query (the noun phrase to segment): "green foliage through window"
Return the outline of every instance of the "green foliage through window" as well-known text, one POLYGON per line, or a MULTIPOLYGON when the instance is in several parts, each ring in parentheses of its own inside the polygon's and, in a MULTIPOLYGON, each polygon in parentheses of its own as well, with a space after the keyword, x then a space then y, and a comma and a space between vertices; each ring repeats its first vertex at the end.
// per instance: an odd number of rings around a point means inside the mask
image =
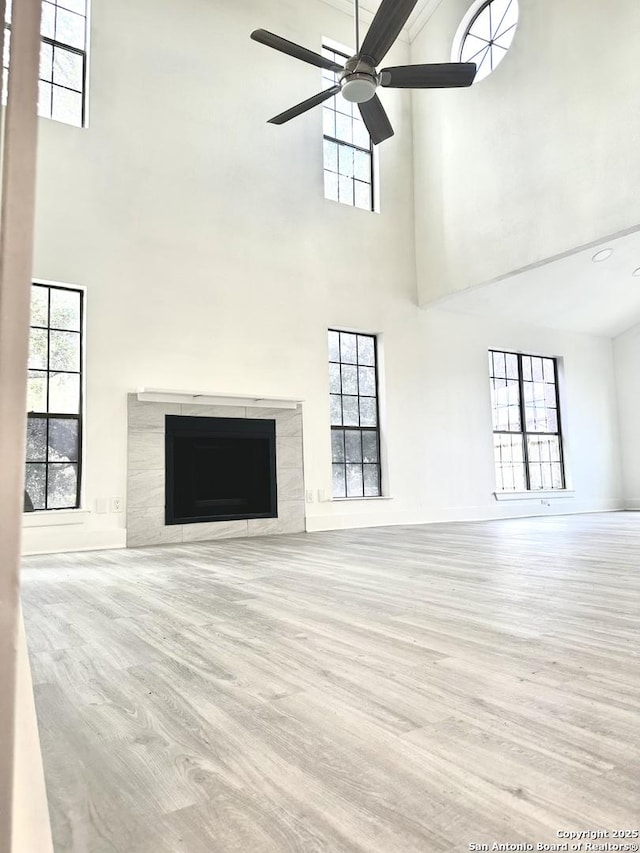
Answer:
POLYGON ((25 511, 79 508, 82 430, 83 293, 79 290, 51 285, 34 284, 32 288, 29 363, 27 401, 28 414, 25 487, 25 511))

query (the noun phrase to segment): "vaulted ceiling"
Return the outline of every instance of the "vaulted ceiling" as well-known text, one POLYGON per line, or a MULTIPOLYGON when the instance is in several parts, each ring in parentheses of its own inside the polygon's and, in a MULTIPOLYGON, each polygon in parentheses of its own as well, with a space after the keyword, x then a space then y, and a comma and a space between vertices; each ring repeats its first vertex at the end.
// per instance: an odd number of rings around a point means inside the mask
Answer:
MULTIPOLYGON (((430 17, 443 0, 418 0, 418 1, 405 29, 406 36, 409 41, 413 40, 430 17)), ((380 5, 381 0, 359 0, 362 22, 368 24, 380 5)), ((353 0, 322 0, 326 3, 345 12, 346 14, 353 15, 354 5, 353 0)))
POLYGON ((499 318, 515 324, 523 323, 614 338, 640 322, 640 229, 591 245, 493 282, 473 287, 440 300, 438 306, 447 310, 499 318), (593 256, 602 249, 612 249, 612 254, 603 261, 593 262, 593 256))

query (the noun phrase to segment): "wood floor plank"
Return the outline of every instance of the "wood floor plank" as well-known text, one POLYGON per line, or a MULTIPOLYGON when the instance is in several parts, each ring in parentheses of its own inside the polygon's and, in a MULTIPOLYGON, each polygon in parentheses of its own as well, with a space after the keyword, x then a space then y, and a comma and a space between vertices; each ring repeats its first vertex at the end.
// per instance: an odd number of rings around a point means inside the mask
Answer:
POLYGON ((469 843, 557 843, 557 830, 635 828, 640 816, 640 516, 632 512, 568 517, 359 530, 29 558, 24 561, 22 596, 57 853, 452 853, 469 849, 469 843))

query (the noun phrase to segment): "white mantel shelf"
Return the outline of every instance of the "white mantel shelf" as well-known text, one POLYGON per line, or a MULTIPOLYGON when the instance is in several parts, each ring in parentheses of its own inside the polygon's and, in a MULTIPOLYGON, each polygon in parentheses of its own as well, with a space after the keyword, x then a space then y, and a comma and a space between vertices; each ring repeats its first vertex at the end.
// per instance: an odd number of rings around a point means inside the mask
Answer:
POLYGON ((207 392, 183 391, 143 388, 137 391, 137 399, 141 402, 175 403, 197 405, 240 406, 277 409, 295 409, 304 401, 298 398, 289 398, 223 394, 207 392))

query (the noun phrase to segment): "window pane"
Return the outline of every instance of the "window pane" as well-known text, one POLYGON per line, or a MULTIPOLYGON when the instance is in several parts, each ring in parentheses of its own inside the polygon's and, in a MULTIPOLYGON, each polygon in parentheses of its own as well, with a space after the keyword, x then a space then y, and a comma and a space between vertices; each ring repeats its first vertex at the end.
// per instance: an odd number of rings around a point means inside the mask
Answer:
POLYGON ((538 490, 542 489, 542 475, 540 465, 539 463, 534 463, 529 465, 530 477, 530 486, 531 490, 538 490))
POLYGON ((55 47, 53 54, 53 81, 55 84, 79 91, 82 91, 83 83, 83 59, 82 55, 69 51, 59 47, 55 47))
POLYGON ((346 363, 355 364, 357 363, 357 337, 355 334, 345 333, 341 333, 340 337, 341 349, 341 361, 346 363))
POLYGON ((335 331, 329 331, 328 335, 329 349, 329 360, 332 362, 340 362, 339 333, 335 331))
POLYGON ((49 83, 40 81, 38 85, 38 115, 45 118, 51 118, 52 108, 52 85, 49 83))
POLYGON ((41 26, 41 35, 54 40, 55 34, 55 6, 53 3, 43 2, 41 7, 42 11, 41 26))
POLYGON ((338 201, 338 175, 329 171, 325 171, 324 174, 325 198, 334 201, 338 201))
POLYGON ((49 462, 78 462, 78 420, 68 419, 49 419, 49 440, 48 453, 49 462))
POLYGON ((32 326, 41 326, 46 327, 48 324, 48 300, 49 288, 38 286, 33 286, 31 294, 31 317, 30 322, 32 326))
POLYGON ((341 141, 350 143, 353 141, 352 126, 352 121, 351 117, 338 113, 335 114, 336 129, 335 136, 341 141))
POLYGON ((353 148, 343 145, 339 145, 339 171, 342 176, 353 177, 354 171, 354 153, 353 148))
POLYGON ((493 373, 494 377, 501 378, 505 378, 506 376, 505 354, 500 352, 493 352, 493 373))
POLYGON ((374 338, 372 337, 359 335, 357 339, 358 363, 361 365, 375 366, 375 353, 374 338))
POLYGON ((80 49, 84 49, 85 45, 85 17, 58 7, 56 11, 56 19, 55 38, 56 40, 80 49))
POLYGON ((521 431, 519 401, 519 385, 516 380, 492 379, 492 394, 493 426, 494 430, 521 431))
POLYGON ((550 383, 555 383, 555 378, 554 361, 551 359, 543 359, 543 369, 544 381, 550 383))
POLYGON ((25 490, 29 496, 34 510, 45 509, 46 482, 46 464, 27 464, 25 475, 25 490))
POLYGON ((362 462, 362 447, 361 434, 359 430, 349 430, 345 432, 345 457, 347 463, 357 463, 362 462))
POLYGON ((65 464, 50 464, 48 468, 47 501, 47 506, 49 509, 72 508, 76 507, 77 497, 77 465, 65 464))
POLYGON ((331 434, 332 446, 332 461, 335 463, 343 463, 345 460, 344 435, 344 430, 332 430, 331 434))
POLYGON ((494 434, 494 452, 496 471, 496 486, 498 491, 522 491, 526 489, 525 473, 523 459, 523 439, 521 435, 514 435, 494 434))
POLYGON ((343 406, 344 426, 359 426, 358 396, 345 396, 342 398, 343 402, 343 406))
POLYGON ((341 397, 338 395, 330 395, 330 409, 331 425, 342 425, 342 408, 341 397))
POLYGON ((41 80, 51 82, 53 78, 53 46, 45 42, 42 42, 40 48, 40 66, 39 75, 41 80))
POLYGON ((368 497, 376 496, 380 496, 380 486, 379 469, 377 465, 364 465, 364 495, 368 497))
POLYGON ((330 379, 329 377, 330 387, 330 392, 333 394, 337 394, 341 393, 341 373, 339 364, 330 363, 329 367, 330 379))
POLYGON ((70 332, 50 331, 50 369, 54 370, 75 371, 79 371, 80 367, 80 335, 75 332, 70 332))
POLYGON ((51 117, 56 120, 76 126, 82 126, 82 105, 83 97, 81 93, 62 88, 54 84, 52 94, 52 102, 51 117))
POLYGON ((335 119, 335 115, 334 111, 324 106, 323 111, 323 131, 326 136, 336 137, 335 119))
POLYGON ((342 381, 342 390, 343 394, 358 395, 358 369, 356 366, 348 364, 343 364, 341 369, 342 381))
POLYGON ((338 186, 339 202, 350 205, 354 205, 353 185, 353 181, 351 178, 339 175, 338 180, 338 186))
POLYGON ((366 183, 370 183, 371 179, 371 155, 367 152, 356 150, 354 154, 354 174, 357 179, 366 183))
POLYGON ((342 97, 337 97, 337 95, 334 99, 335 103, 335 109, 339 112, 348 116, 351 117, 353 113, 352 104, 342 97))
POLYGON ((40 461, 46 461, 47 455, 47 421, 43 418, 33 418, 29 417, 27 423, 27 440, 26 459, 31 462, 40 461))
POLYGON ((518 380, 518 362, 517 355, 511 353, 507 353, 505 357, 506 365, 506 372, 507 378, 518 380))
POLYGON ((543 374, 542 359, 540 358, 534 357, 531 359, 532 367, 532 377, 535 382, 543 381, 543 374))
POLYGON ((371 191, 371 185, 358 181, 354 181, 354 188, 355 206, 360 209, 371 210, 372 206, 371 191))
POLYGON ((367 367, 358 367, 359 379, 359 391, 361 395, 370 396, 376 396, 376 375, 375 368, 367 367))
POLYGON ((65 330, 80 331, 80 292, 60 289, 51 289, 51 311, 50 324, 52 328, 65 330))
POLYGON ((334 464, 332 467, 332 477, 333 497, 346 497, 346 478, 344 465, 338 465, 334 464))
POLYGON ((29 360, 28 365, 30 369, 47 369, 48 355, 48 332, 44 329, 38 329, 32 328, 30 332, 29 349, 29 360))
POLYGON ((378 463, 378 443, 377 432, 373 430, 362 430, 363 460, 366 463, 378 463))
POLYGON ((53 413, 68 414, 79 414, 80 410, 80 378, 79 374, 50 373, 49 398, 49 411, 53 413))
POLYGON ((59 0, 60 4, 61 5, 70 10, 79 14, 84 15, 86 14, 86 0, 59 0))
POLYGON ((47 390, 46 373, 34 371, 29 371, 28 377, 27 398, 27 410, 30 412, 47 412, 47 390))
POLYGON ((324 168, 333 172, 337 172, 338 170, 337 143, 324 139, 324 168))
POLYGON ((360 119, 354 119, 353 124, 353 143, 361 148, 370 148, 370 138, 365 125, 360 119))
POLYGON ((376 426, 377 424, 376 398, 360 397, 360 424, 363 426, 376 426))
POLYGON ((346 468, 347 472, 347 497, 362 497, 364 493, 363 490, 363 473, 361 465, 347 464, 346 468))

